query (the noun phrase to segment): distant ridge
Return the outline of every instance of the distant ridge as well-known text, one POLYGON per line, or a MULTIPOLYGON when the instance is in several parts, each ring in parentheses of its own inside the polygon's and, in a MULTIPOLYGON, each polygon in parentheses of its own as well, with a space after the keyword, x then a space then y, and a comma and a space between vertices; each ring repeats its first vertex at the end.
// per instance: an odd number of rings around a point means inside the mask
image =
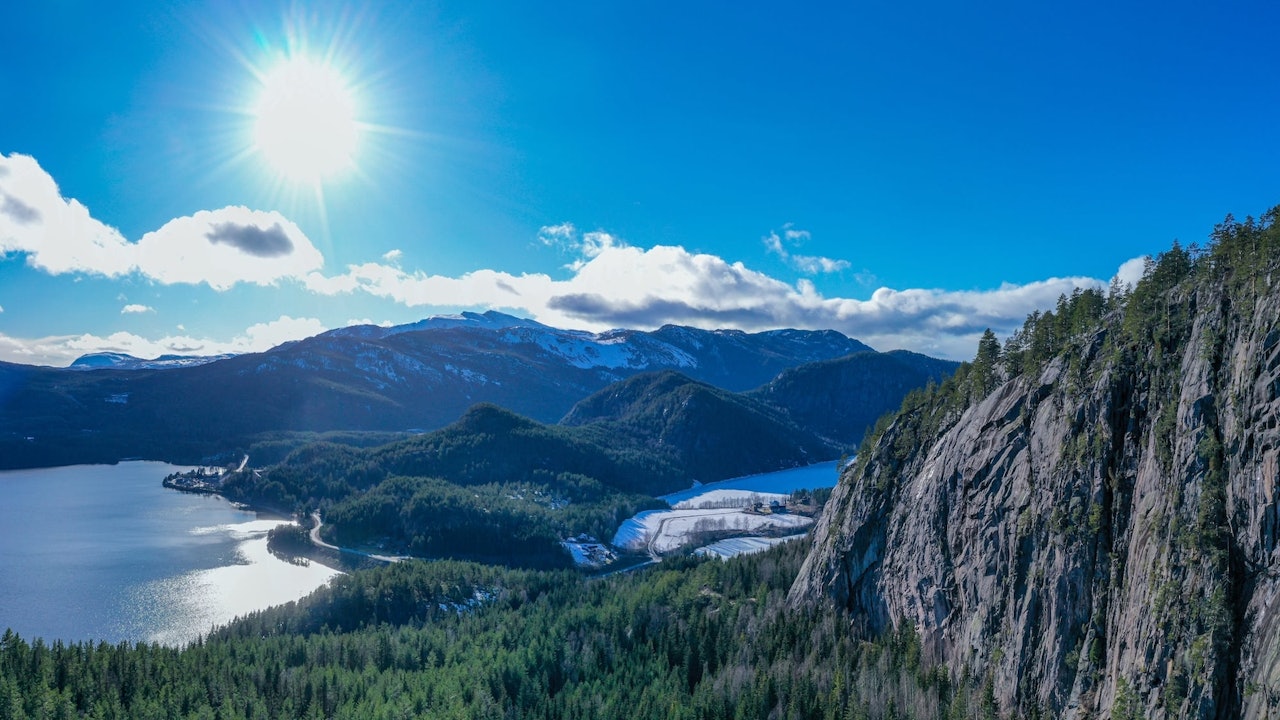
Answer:
POLYGON ((0 467, 19 467, 86 462, 111 462, 126 456, 196 462, 223 452, 243 451, 263 432, 428 431, 449 425, 476 403, 489 402, 543 423, 556 423, 580 400, 611 384, 642 373, 675 370, 692 380, 732 392, 752 390, 794 367, 874 350, 836 331, 786 329, 755 333, 667 325, 653 331, 618 329, 599 333, 553 328, 534 321, 493 311, 434 317, 395 327, 364 325, 333 330, 257 353, 199 358, 164 357, 148 361, 110 352, 82 358, 75 369, 0 364, 0 467))
POLYGON ((782 410, 744 394, 729 392, 689 378, 671 370, 641 374, 609 386, 577 403, 560 424, 585 429, 605 441, 609 438, 622 438, 651 454, 669 455, 687 473, 684 477, 706 482, 803 465, 836 458, 843 448, 792 422, 782 410))
POLYGON ((455 314, 431 316, 422 320, 411 323, 391 326, 372 325, 368 324, 351 326, 328 331, 322 335, 364 338, 382 338, 398 334, 423 330, 462 327, 496 329, 522 327, 551 328, 530 319, 522 318, 491 310, 482 313, 466 312, 455 314))
POLYGON ((121 370, 171 369, 197 366, 233 357, 235 354, 223 354, 204 356, 162 355, 149 360, 122 353, 102 352, 83 355, 76 359, 68 368, 78 370, 116 369, 121 370))
POLYGON ((748 393, 748 397, 784 410, 792 421, 840 445, 848 447, 856 445, 881 415, 896 410, 909 391, 943 381, 954 372, 960 364, 897 349, 888 353, 860 352, 838 358, 810 363, 785 370, 766 384, 748 393))

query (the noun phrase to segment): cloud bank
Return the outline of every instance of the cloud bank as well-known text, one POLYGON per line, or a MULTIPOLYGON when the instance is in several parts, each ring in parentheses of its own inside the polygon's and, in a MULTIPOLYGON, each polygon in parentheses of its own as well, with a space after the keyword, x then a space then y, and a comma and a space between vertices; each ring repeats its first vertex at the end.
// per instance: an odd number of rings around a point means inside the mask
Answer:
POLYGON ((118 352, 149 359, 168 354, 197 355, 239 354, 264 351, 283 343, 316 335, 329 329, 316 318, 295 318, 282 314, 277 320, 252 325, 231 339, 222 341, 185 335, 173 335, 152 339, 126 332, 118 332, 103 336, 88 333, 77 335, 50 336, 39 338, 16 338, 0 333, 0 357, 12 362, 34 365, 66 366, 82 355, 99 352, 118 352))
MULTIPOLYGON (((624 327, 652 329, 667 323, 755 331, 786 327, 837 330, 882 350, 901 348, 956 359, 971 359, 984 328, 1006 337, 1034 310, 1051 308, 1059 296, 1077 288, 1106 287, 1107 281, 1086 277, 1054 277, 1032 283, 968 290, 878 288, 868 299, 825 296, 807 276, 793 284, 716 255, 691 251, 679 245, 635 246, 603 230, 582 232, 570 222, 540 228, 539 243, 568 255, 564 277, 481 269, 455 277, 401 269, 402 251, 388 250, 378 261, 351 265, 339 274, 323 273, 324 258, 299 227, 278 213, 233 206, 174 219, 134 242, 93 217, 79 201, 63 197, 55 182, 32 157, 16 154, 0 157, 0 254, 20 254, 30 267, 51 274, 79 273, 114 278, 137 275, 164 284, 203 284, 222 292, 242 283, 268 285, 291 280, 320 297, 361 293, 412 308, 492 308, 525 315, 552 326, 597 330, 624 327)), ((319 320, 282 315, 278 320, 249 328, 240 336, 222 341, 181 336, 148 339, 126 333, 23 339, 0 335, 0 359, 61 365, 86 351, 116 350, 146 357, 167 353, 248 352, 324 330, 319 320)), ((836 274, 851 267, 847 260, 796 254, 811 235, 789 224, 763 238, 765 248, 802 275, 836 274)), ((1128 285, 1140 279, 1145 260, 1137 257, 1121 265, 1115 276, 1128 285)), ((150 306, 125 305, 122 314, 154 312, 150 306)))
POLYGON ((323 256, 296 225, 276 212, 261 212, 236 205, 179 218, 131 243, 118 230, 95 219, 81 202, 63 197, 53 178, 31 157, 15 153, 0 157, 0 254, 23 253, 29 266, 53 275, 77 273, 115 278, 135 274, 165 284, 205 284, 222 292, 241 282, 268 285, 287 278, 300 278, 323 267, 323 256))
MULTIPOLYGON (((623 327, 649 329, 670 323, 710 328, 733 328, 755 331, 784 327, 835 329, 883 350, 902 348, 958 359, 972 358, 982 332, 988 327, 1006 337, 1034 310, 1052 308, 1059 296, 1080 288, 1103 288, 1107 281, 1086 277, 1052 278, 1022 285, 1006 284, 994 289, 962 291, 878 288, 867 300, 823 296, 807 278, 794 285, 714 255, 691 252, 680 246, 633 247, 604 232, 579 234, 570 223, 542 228, 541 242, 578 252, 567 279, 555 279, 545 274, 514 274, 485 269, 454 277, 407 271, 375 262, 351 266, 337 277, 314 273, 306 279, 306 287, 319 294, 366 293, 412 307, 459 307, 498 308, 528 315, 548 325, 596 330, 623 327)), ((1142 259, 1126 262, 1119 272, 1127 280, 1142 259)))

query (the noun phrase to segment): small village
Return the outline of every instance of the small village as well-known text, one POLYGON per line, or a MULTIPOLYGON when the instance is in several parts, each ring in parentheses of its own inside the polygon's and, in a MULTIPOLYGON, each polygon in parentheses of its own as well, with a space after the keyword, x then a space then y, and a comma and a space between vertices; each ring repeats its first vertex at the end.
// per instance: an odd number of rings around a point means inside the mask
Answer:
POLYGON ((164 487, 185 492, 208 494, 217 494, 220 490, 224 472, 224 468, 216 468, 210 469, 201 467, 193 470, 172 473, 163 478, 162 483, 164 487))
POLYGON ((230 465, 223 467, 199 467, 185 471, 172 473, 163 478, 162 483, 164 487, 185 492, 205 494, 219 494, 224 478, 229 474, 244 471, 248 462, 248 455, 245 455, 235 468, 230 465))

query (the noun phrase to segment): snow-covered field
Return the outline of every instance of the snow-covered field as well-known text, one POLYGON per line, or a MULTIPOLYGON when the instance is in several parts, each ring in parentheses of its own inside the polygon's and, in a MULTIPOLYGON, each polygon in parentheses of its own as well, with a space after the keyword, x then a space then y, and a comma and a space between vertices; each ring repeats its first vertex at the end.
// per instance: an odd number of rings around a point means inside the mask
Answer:
POLYGON ((739 555, 752 554, 766 550, 776 545, 802 537, 804 535, 792 535, 783 537, 746 537, 725 539, 696 549, 695 554, 706 556, 713 556, 725 559, 739 555))
POLYGON ((640 513, 624 522, 613 538, 613 545, 627 550, 665 554, 697 540, 699 534, 709 532, 734 532, 744 535, 769 531, 784 531, 805 528, 812 524, 812 518, 790 514, 763 515, 747 513, 740 509, 717 509, 652 510, 640 513))
POLYGON ((701 485, 661 497, 672 506, 672 510, 650 510, 639 513, 622 524, 612 540, 612 546, 624 550, 665 554, 695 542, 704 533, 713 532, 722 536, 726 533, 743 536, 711 544, 708 551, 725 557, 747 551, 759 551, 776 542, 778 538, 749 537, 764 534, 793 533, 805 530, 814 522, 811 518, 788 513, 762 514, 744 512, 758 502, 767 505, 773 501, 785 501, 793 490, 833 487, 838 479, 836 461, 739 478, 701 485))

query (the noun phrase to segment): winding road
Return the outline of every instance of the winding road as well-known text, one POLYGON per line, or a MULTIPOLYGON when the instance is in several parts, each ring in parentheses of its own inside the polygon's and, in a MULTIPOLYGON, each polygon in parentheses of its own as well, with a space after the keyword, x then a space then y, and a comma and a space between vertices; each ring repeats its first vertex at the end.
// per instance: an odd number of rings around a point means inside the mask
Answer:
POLYGON ((326 542, 320 537, 320 530, 322 522, 319 512, 314 512, 310 515, 315 523, 310 531, 311 542, 316 546, 344 553, 352 554, 387 563, 393 563, 412 559, 412 556, 393 556, 376 554, 351 548, 340 547, 326 542))

